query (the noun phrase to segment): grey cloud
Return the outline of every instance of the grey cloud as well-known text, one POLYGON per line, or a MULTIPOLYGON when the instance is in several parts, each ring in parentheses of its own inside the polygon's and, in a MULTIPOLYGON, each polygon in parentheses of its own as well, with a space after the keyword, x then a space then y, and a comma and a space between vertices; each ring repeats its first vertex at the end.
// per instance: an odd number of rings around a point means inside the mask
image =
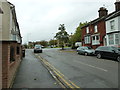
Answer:
POLYGON ((16 6, 16 9, 18 21, 20 25, 21 32, 23 39, 23 43, 27 42, 29 40, 33 41, 40 40, 48 40, 53 38, 53 37, 58 30, 59 24, 60 24, 64 23, 69 34, 70 32, 74 33, 76 28, 79 24, 81 22, 89 21, 94 19, 98 17, 98 9, 105 4, 109 11, 110 12, 114 11, 114 2, 116 1, 110 0, 8 0, 16 6), (54 34, 52 34, 53 32, 54 34))

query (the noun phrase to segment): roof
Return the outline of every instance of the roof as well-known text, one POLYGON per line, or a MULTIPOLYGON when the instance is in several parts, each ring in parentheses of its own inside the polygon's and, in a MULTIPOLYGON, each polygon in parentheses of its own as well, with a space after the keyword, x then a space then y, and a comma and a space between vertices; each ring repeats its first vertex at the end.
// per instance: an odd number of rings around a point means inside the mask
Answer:
MULTIPOLYGON (((18 29, 18 33, 20 37, 21 39, 22 37, 21 36, 19 25, 18 21, 17 20, 16 12, 14 4, 13 4, 9 2, 8 2, 10 5, 11 10, 15 24, 16 25, 18 29)), ((22 38, 21 40, 22 43, 22 38)))
POLYGON ((106 21, 116 17, 119 16, 120 16, 120 10, 116 12, 114 12, 109 15, 108 16, 106 19, 106 21))
POLYGON ((102 16, 104 17, 100 17, 92 21, 91 21, 87 24, 80 28, 83 28, 93 24, 95 24, 100 21, 103 20, 105 20, 106 16, 102 16))
POLYGON ((120 16, 120 9, 119 11, 115 11, 111 13, 106 16, 100 17, 92 21, 91 21, 87 24, 82 27, 81 28, 81 29, 90 25, 95 24, 100 21, 103 20, 107 21, 108 20, 114 18, 118 16, 120 16))

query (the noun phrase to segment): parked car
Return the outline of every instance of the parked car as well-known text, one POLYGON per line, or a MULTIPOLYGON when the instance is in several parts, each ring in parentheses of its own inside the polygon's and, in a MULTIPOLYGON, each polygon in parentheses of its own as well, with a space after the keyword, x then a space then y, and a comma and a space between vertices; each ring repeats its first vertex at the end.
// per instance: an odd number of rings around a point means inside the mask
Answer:
POLYGON ((109 58, 114 59, 118 61, 120 61, 120 48, 112 46, 100 46, 95 50, 95 54, 97 55, 97 58, 104 58, 102 57, 106 58, 109 58))
POLYGON ((41 53, 42 53, 42 46, 40 45, 35 45, 34 49, 34 53, 38 53, 36 52, 41 53))
POLYGON ((88 55, 94 55, 95 51, 95 50, 90 47, 85 46, 81 46, 77 48, 77 53, 79 54, 83 54, 87 56, 88 55))

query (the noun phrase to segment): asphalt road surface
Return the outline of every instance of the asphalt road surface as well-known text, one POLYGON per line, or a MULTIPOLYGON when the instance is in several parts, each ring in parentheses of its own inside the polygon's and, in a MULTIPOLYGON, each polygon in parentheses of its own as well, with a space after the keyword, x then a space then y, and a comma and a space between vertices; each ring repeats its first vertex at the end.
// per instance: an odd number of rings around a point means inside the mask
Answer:
POLYGON ((74 51, 62 51, 58 49, 54 49, 55 48, 51 49, 43 49, 43 53, 38 53, 38 55, 45 59, 60 72, 67 78, 71 81, 76 85, 80 87, 81 88, 118 88, 118 62, 116 61, 105 59, 98 59, 94 56, 89 56, 79 55, 74 51))

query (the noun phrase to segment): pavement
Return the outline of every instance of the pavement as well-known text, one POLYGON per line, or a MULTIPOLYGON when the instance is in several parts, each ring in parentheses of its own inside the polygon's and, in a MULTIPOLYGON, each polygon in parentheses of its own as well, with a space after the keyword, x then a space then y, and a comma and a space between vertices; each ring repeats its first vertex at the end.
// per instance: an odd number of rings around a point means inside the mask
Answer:
POLYGON ((48 71, 42 64, 38 58, 36 58, 33 52, 33 50, 26 50, 26 55, 24 59, 23 59, 16 75, 16 77, 12 88, 61 88, 61 87, 51 75, 48 71))

